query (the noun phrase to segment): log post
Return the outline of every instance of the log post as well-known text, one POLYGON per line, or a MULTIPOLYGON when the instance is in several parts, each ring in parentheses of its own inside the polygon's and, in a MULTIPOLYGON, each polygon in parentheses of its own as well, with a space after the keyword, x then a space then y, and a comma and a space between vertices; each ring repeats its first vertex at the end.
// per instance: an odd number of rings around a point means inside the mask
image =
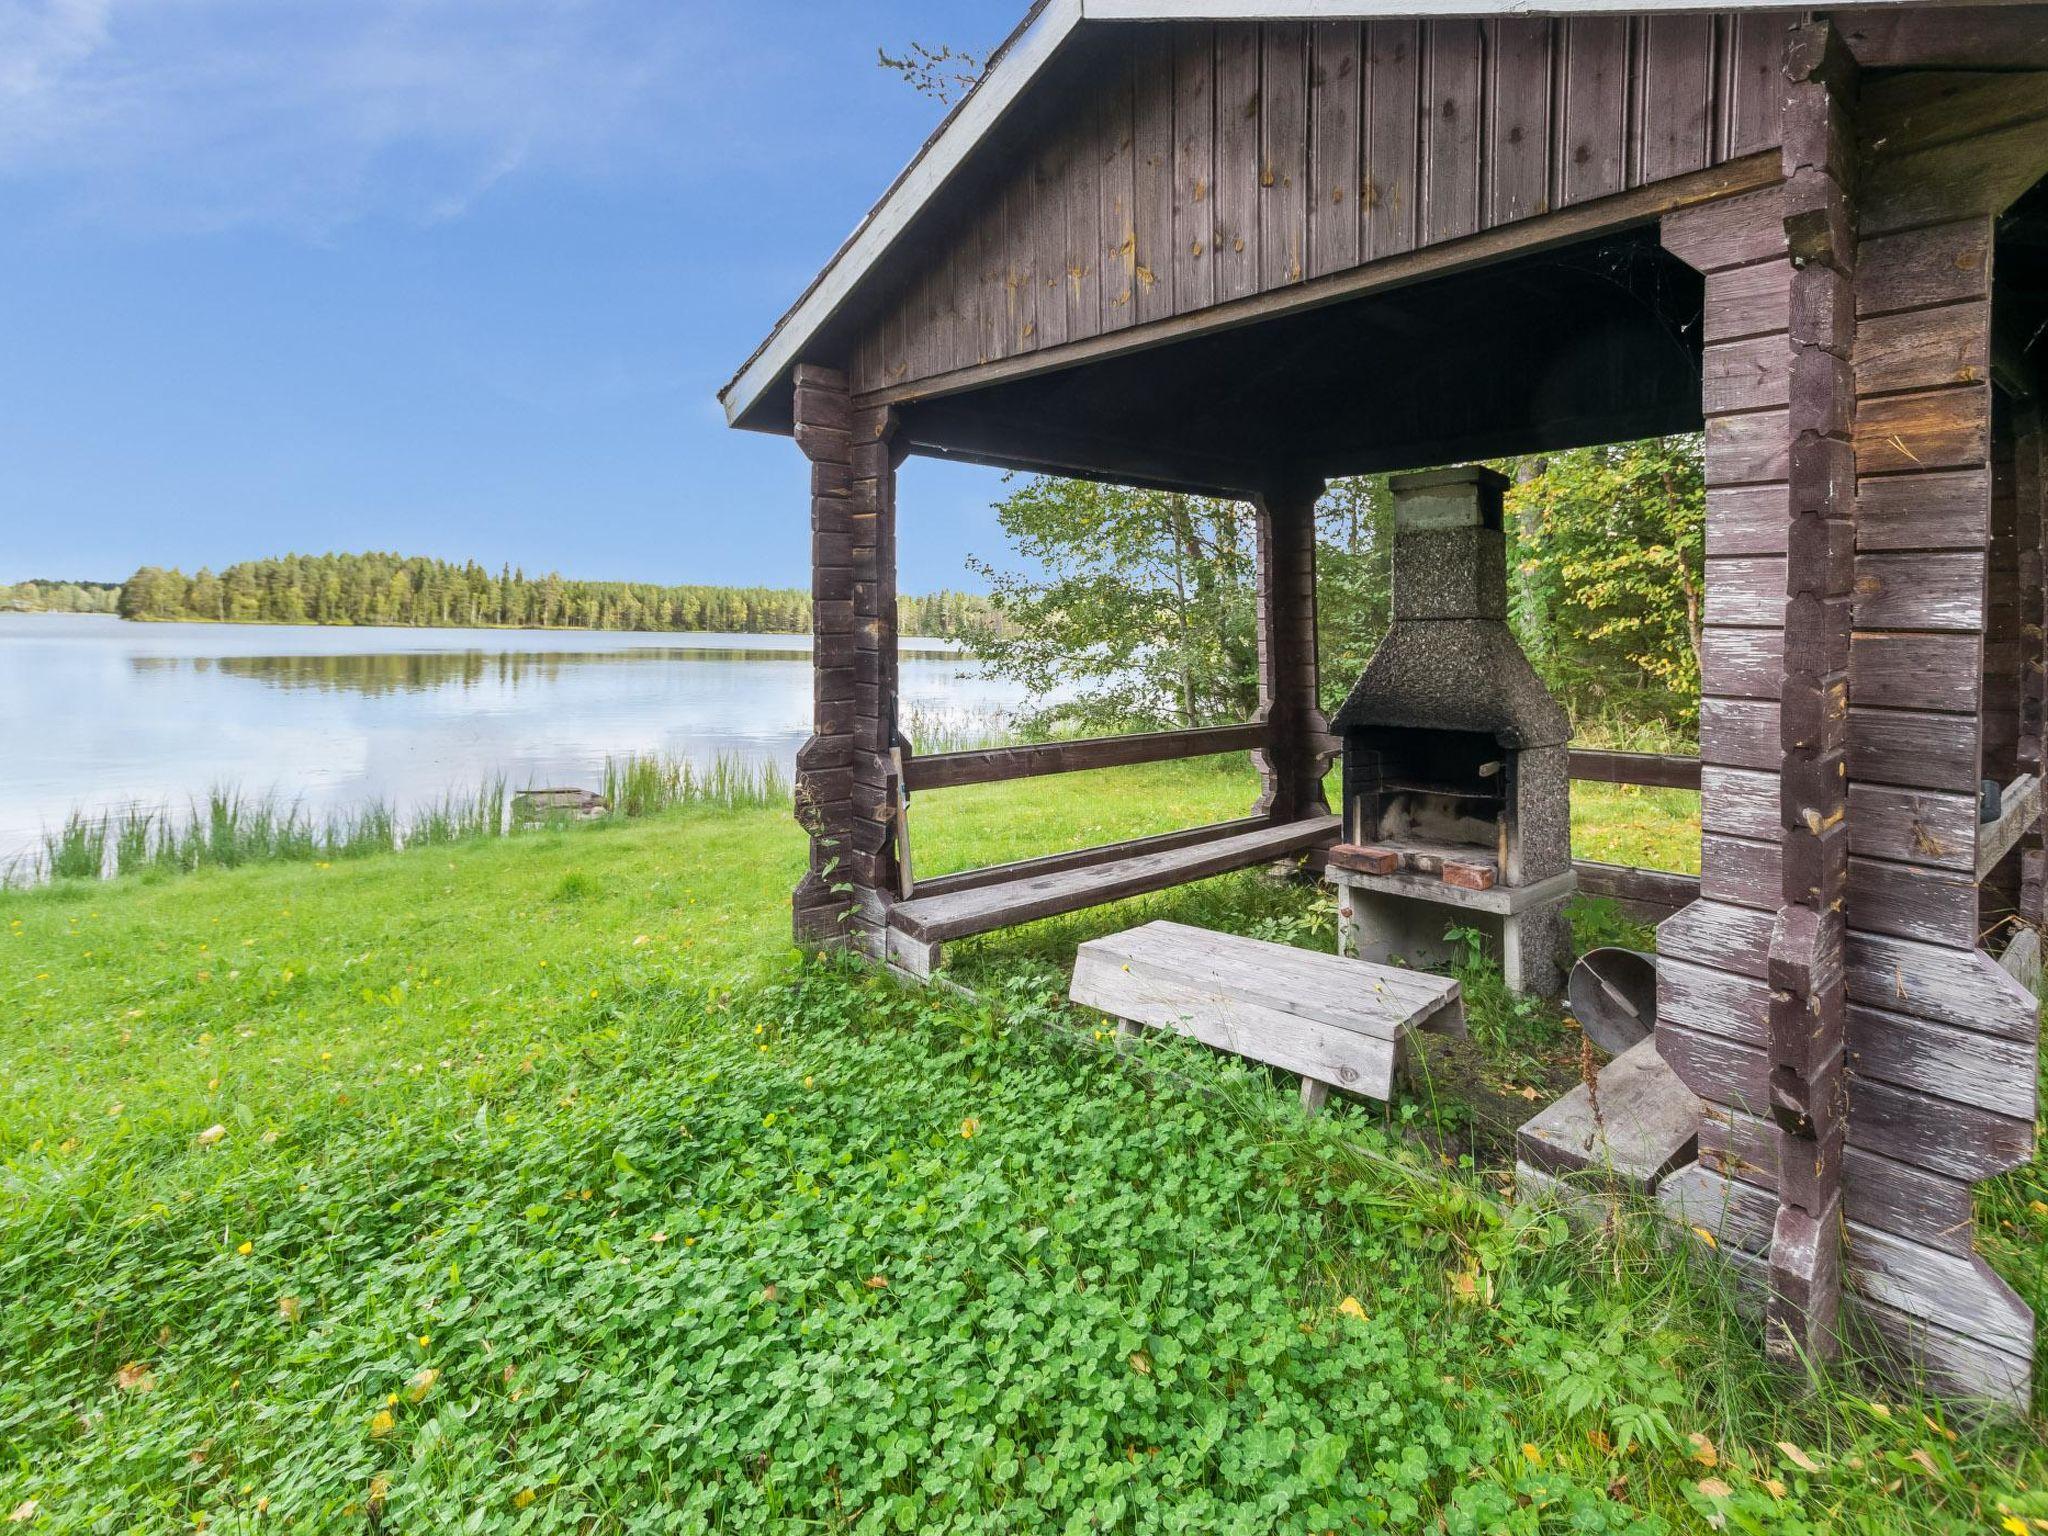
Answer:
POLYGON ((1771 1252, 1767 1346, 1781 1358, 1828 1357, 1835 1352, 1842 1265, 1841 1167, 1846 1137, 1845 910, 1849 838, 1846 771, 1856 481, 1852 436, 1855 396, 1851 367, 1854 249, 1852 185, 1854 62, 1830 23, 1795 26, 1788 42, 1783 106, 1784 224, 1790 263, 1789 515, 1780 710, 1781 899, 1768 954, 1769 1101, 1777 1139, 1777 1206, 1771 1252))
POLYGON ((796 812, 811 839, 809 865, 793 896, 793 929, 797 942, 811 947, 857 941, 872 951, 880 934, 894 868, 892 827, 887 818, 886 766, 895 728, 896 689, 893 417, 886 411, 854 411, 847 378, 841 370, 805 364, 795 370, 794 437, 811 465, 814 728, 797 757, 796 812))
MULTIPOLYGON (((2042 775, 2048 766, 2048 670, 2044 670, 2044 639, 2048 633, 2048 505, 2044 505, 2044 443, 2042 406, 2037 394, 2023 403, 2018 415, 2014 473, 2018 545, 2018 619, 2015 627, 2020 656, 2018 668, 2019 702, 2017 765, 2020 772, 2042 775)), ((2040 931, 2044 922, 2044 885, 2048 885, 2048 841, 2044 841, 2042 822, 2037 821, 2021 839, 2019 914, 2023 923, 2040 931)))
POLYGON ((1280 483, 1260 495, 1255 502, 1257 545, 1257 641, 1260 701, 1256 719, 1269 728, 1271 744, 1253 754, 1263 785, 1253 813, 1283 822, 1328 811, 1322 783, 1331 758, 1324 744, 1328 724, 1320 708, 1318 688, 1315 507, 1324 487, 1320 479, 1304 478, 1280 483))

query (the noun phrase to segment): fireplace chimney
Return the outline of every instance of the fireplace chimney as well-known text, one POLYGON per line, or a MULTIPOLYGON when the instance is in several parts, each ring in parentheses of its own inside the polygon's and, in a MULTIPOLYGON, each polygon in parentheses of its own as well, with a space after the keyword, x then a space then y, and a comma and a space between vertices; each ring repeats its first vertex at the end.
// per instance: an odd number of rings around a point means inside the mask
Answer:
POLYGON ((1507 625, 1506 555, 1501 507, 1507 479, 1482 466, 1394 477, 1393 624, 1331 725, 1343 741, 1346 840, 1330 858, 1351 947, 1365 958, 1427 964, 1450 958, 1444 928, 1474 925, 1495 934, 1509 985, 1552 996, 1562 987, 1570 946, 1560 908, 1574 887, 1569 848, 1568 716, 1538 678, 1507 625))

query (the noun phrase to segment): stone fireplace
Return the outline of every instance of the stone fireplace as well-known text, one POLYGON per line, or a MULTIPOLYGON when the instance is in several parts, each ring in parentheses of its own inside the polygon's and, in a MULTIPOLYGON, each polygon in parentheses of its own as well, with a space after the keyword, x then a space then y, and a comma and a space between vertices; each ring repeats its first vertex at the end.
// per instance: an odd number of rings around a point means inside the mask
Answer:
POLYGON ((1478 929, 1497 954, 1511 989, 1549 996, 1561 992, 1571 949, 1561 908, 1574 889, 1569 843, 1568 717, 1537 676, 1507 625, 1503 477, 1482 466, 1394 477, 1393 624, 1331 725, 1343 744, 1343 841, 1329 855, 1328 878, 1337 887, 1343 948, 1364 959, 1430 965, 1451 957, 1450 928, 1478 929))

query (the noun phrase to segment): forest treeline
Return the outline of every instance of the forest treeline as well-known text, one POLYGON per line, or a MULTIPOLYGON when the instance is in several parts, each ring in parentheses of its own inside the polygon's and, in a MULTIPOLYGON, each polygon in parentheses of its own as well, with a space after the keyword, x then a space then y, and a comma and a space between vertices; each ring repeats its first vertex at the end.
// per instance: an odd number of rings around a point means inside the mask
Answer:
MULTIPOLYGON (((189 576, 176 569, 141 567, 120 589, 118 613, 134 620, 196 620, 293 624, 549 628, 710 633, 803 633, 811 629, 811 594, 797 589, 570 580, 554 573, 534 577, 507 565, 495 573, 475 562, 463 564, 383 553, 288 556, 238 563, 216 572, 203 568, 189 576)), ((993 618, 987 599, 968 593, 945 591, 899 599, 899 625, 905 635, 952 638, 993 618)))
POLYGON ((14 584, 0 583, 0 611, 111 614, 116 612, 121 590, 120 583, 81 582, 32 578, 14 584))

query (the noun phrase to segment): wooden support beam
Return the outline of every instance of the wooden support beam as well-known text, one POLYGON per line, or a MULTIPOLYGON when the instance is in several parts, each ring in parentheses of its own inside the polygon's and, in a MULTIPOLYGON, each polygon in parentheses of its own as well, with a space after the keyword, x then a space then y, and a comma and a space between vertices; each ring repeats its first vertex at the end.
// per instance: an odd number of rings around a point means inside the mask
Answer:
POLYGON ((1770 1111, 1778 1137, 1777 1209, 1770 1251, 1767 1347, 1786 1359, 1832 1356, 1837 1350, 1842 1266, 1841 1163, 1847 1137, 1845 948, 1849 829, 1847 824, 1848 664, 1854 573, 1853 219, 1855 62, 1832 24, 1820 22, 1794 27, 1788 40, 1781 122, 1791 355, 1787 412, 1789 508, 1780 676, 1780 907, 1773 923, 1768 964, 1770 995, 1766 1034, 1770 1111))
POLYGON ((1697 790, 1701 788, 1701 760, 1697 757, 1677 755, 1573 749, 1569 752, 1569 775, 1573 780, 1654 787, 1697 790))
POLYGON ((1319 479, 1301 479, 1270 489, 1257 499, 1257 633, 1260 703, 1257 719, 1269 732, 1267 743, 1254 755, 1263 783, 1253 814, 1284 821, 1328 812, 1322 782, 1332 760, 1323 746, 1329 726, 1319 706, 1318 685, 1315 506, 1324 486, 1319 479))
POLYGON ((797 755, 796 812, 811 838, 809 865, 793 896, 793 928, 798 943, 816 946, 852 942, 880 955, 883 945, 882 921, 897 889, 895 808, 889 787, 896 728, 897 664, 893 411, 854 407, 844 371, 806 364, 796 370, 794 439, 811 463, 814 731, 797 755))

